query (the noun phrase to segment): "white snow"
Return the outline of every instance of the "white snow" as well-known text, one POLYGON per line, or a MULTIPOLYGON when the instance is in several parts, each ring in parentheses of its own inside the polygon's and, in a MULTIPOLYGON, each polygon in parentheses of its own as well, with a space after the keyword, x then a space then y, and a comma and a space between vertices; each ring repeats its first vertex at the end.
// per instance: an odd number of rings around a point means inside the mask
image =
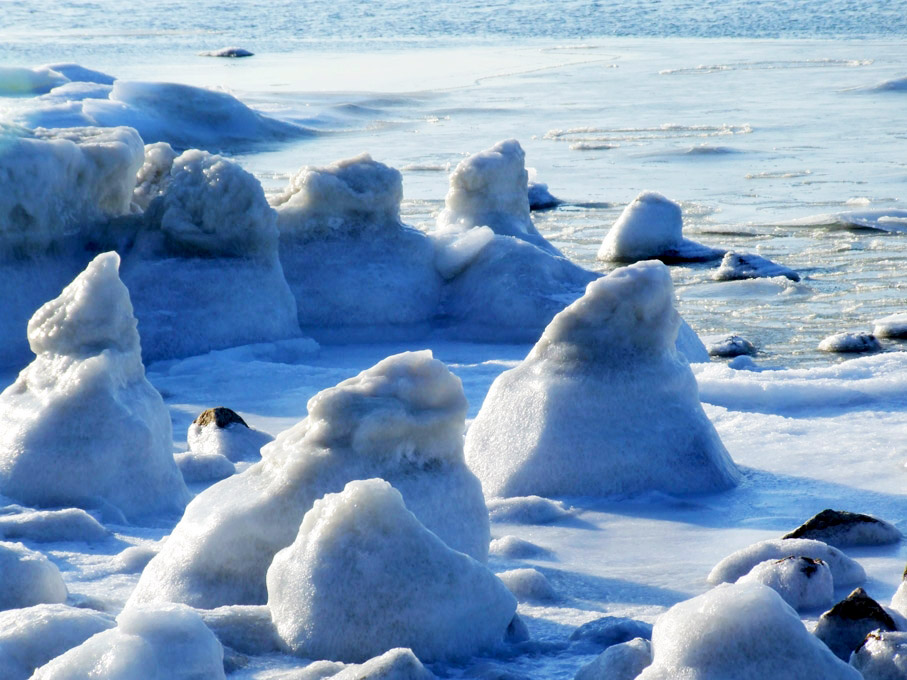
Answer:
POLYGON ((668 261, 698 261, 716 259, 722 256, 725 251, 704 246, 684 238, 682 234, 683 224, 681 206, 656 192, 642 192, 624 210, 606 235, 598 252, 598 259, 612 261, 634 261, 655 258, 662 258, 668 261))
POLYGON ((345 668, 338 673, 330 676, 331 680, 433 680, 436 676, 426 669, 409 648, 394 648, 361 664, 352 665, 345 668))
POLYGON ((520 568, 497 573, 498 577, 512 594, 521 602, 545 603, 557 600, 557 594, 548 579, 540 572, 533 568, 520 568))
POLYGON ((834 334, 823 339, 818 345, 818 349, 825 352, 846 353, 875 352, 882 349, 881 344, 873 334, 861 332, 842 332, 834 334))
POLYGON ((563 501, 553 500, 533 495, 524 497, 490 498, 487 502, 487 506, 491 520, 497 522, 509 522, 519 524, 543 524, 553 522, 571 516, 563 501))
POLYGON ((907 632, 883 631, 876 631, 869 634, 860 648, 854 652, 850 658, 850 664, 860 672, 865 680, 899 680, 907 676, 907 632))
POLYGON ((827 565, 820 560, 813 560, 809 558, 792 556, 778 560, 772 559, 757 564, 745 575, 738 579, 736 583, 760 583, 769 587, 776 591, 788 605, 799 611, 825 608, 834 603, 834 582, 831 571, 827 565))
POLYGON ((581 668, 577 673, 574 680, 634 680, 652 661, 651 641, 641 638, 635 638, 627 642, 611 646, 603 652, 592 662, 581 668))
POLYGON ((283 640, 295 654, 309 658, 360 662, 396 647, 408 647, 423 661, 468 657, 500 643, 516 609, 516 600, 485 566, 447 546, 406 509, 402 496, 387 482, 375 479, 349 482, 341 493, 325 495, 306 513, 294 544, 276 554, 267 574, 268 603, 275 625, 283 640))
POLYGON ((52 604, 65 602, 68 592, 58 568, 41 553, 30 550, 20 543, 0 542, 0 603, 0 611, 47 603, 52 604))
POLYGON ((46 66, 33 68, 2 66, 0 70, 0 96, 6 97, 27 94, 40 94, 48 92, 52 89, 69 81, 67 77, 58 71, 46 66))
POLYGON ((778 276, 783 276, 795 282, 800 281, 800 275, 795 271, 783 265, 779 265, 764 257, 750 253, 726 252, 718 269, 713 273, 712 278, 718 281, 726 281, 757 278, 768 278, 778 276))
POLYGON ((179 155, 167 142, 158 142, 153 144, 146 144, 144 148, 144 160, 136 175, 135 187, 133 191, 132 204, 141 211, 146 210, 152 199, 161 194, 170 180, 173 163, 179 155))
POLYGON ((74 508, 40 511, 13 505, 4 507, 0 506, 0 537, 8 539, 22 539, 35 542, 79 541, 88 543, 103 541, 110 535, 109 531, 93 517, 83 510, 74 508))
POLYGON ((158 392, 146 380, 129 293, 118 276, 119 257, 114 253, 100 254, 56 299, 46 303, 34 315, 28 325, 28 340, 37 357, 0 396, 0 492, 28 505, 115 508, 132 521, 155 514, 181 512, 189 495, 172 457, 172 431, 169 413, 158 392))
POLYGON ((710 356, 727 357, 733 357, 756 354, 756 349, 752 342, 736 334, 732 334, 714 342, 710 342, 708 346, 708 352, 710 356))
POLYGON ((907 313, 902 312, 889 315, 881 318, 874 321, 873 335, 882 338, 907 338, 907 313))
POLYGON ((393 355, 364 372, 314 396, 308 403, 308 417, 280 435, 262 451, 262 460, 244 472, 214 485, 195 498, 159 554, 146 569, 130 601, 172 600, 207 608, 228 604, 252 604, 265 602, 265 573, 275 553, 294 541, 304 514, 326 493, 339 491, 350 480, 379 476, 393 483, 418 519, 454 549, 485 562, 490 540, 488 515, 480 484, 464 462, 462 434, 467 406, 461 382, 427 351, 393 355))
POLYGON ((543 559, 551 556, 550 551, 529 541, 524 540, 514 535, 505 535, 500 538, 492 540, 489 549, 489 554, 498 557, 510 559, 532 559, 534 558, 543 559))
POLYGON ((487 496, 536 495, 609 495, 654 490, 675 493, 714 491, 732 487, 739 477, 735 467, 699 402, 696 383, 685 359, 673 347, 680 321, 674 306, 673 288, 667 267, 651 260, 618 270, 588 285, 586 294, 555 317, 524 362, 496 379, 466 436, 466 460, 482 481, 487 496))
POLYGON ((218 481, 233 475, 236 471, 234 463, 224 455, 217 453, 199 453, 192 451, 174 454, 175 461, 185 482, 189 484, 218 481))

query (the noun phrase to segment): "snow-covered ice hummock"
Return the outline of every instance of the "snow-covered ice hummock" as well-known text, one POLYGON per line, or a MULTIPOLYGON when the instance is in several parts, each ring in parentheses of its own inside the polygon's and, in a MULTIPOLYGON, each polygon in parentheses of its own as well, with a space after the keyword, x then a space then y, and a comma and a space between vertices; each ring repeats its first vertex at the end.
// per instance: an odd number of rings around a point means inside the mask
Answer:
POLYGON ((107 680, 221 680, 225 678, 222 646, 197 613, 186 607, 171 605, 152 609, 126 609, 117 618, 117 626, 97 634, 36 670, 31 680, 82 680, 86 678, 101 678, 107 680))
POLYGON ((325 493, 339 492, 351 480, 381 476, 401 492, 409 510, 449 546, 484 563, 490 542, 489 521, 480 483, 465 464, 462 439, 467 405, 460 380, 426 351, 391 356, 356 376, 316 395, 308 402, 309 416, 262 449, 262 462, 205 490, 194 499, 157 557, 153 559, 143 573, 130 601, 172 600, 206 608, 229 604, 258 604, 266 601, 265 574, 275 553, 294 542, 304 515, 325 493))
POLYGON ((874 321, 873 335, 883 338, 902 339, 907 338, 907 313, 902 312, 889 315, 874 321))
POLYGON ((408 511, 400 493, 380 478, 349 482, 342 492, 324 496, 306 513, 294 543, 277 553, 267 573, 268 605, 280 636, 294 653, 307 658, 360 662, 396 647, 408 647, 423 661, 468 657, 501 642, 516 610, 516 600, 486 566, 450 548, 408 511))
POLYGON ((850 664, 862 673, 864 680, 898 680, 907 676, 907 632, 883 631, 874 631, 867 635, 862 645, 850 656, 850 664))
POLYGON ((19 374, 17 380, 0 395, 0 493, 28 505, 94 508, 133 520, 160 513, 179 513, 188 501, 188 492, 172 457, 172 430, 169 412, 160 395, 146 379, 129 293, 118 276, 119 256, 114 252, 98 255, 59 297, 43 305, 28 324, 28 340, 37 358, 19 374))
POLYGON ((696 379, 674 345, 680 318, 676 311, 670 273, 661 262, 649 261, 622 268, 588 285, 585 295, 556 316, 523 363, 497 377, 466 436, 466 460, 482 481, 487 496, 539 495, 543 496, 624 494, 652 490, 674 493, 708 492, 734 487, 739 473, 699 403, 696 379))
POLYGON ((147 149, 146 161, 140 172, 136 195, 138 206, 147 205, 133 243, 124 247, 122 278, 130 290, 142 337, 143 355, 147 361, 192 355, 237 345, 299 337, 295 300, 285 280, 279 258, 276 218, 257 179, 234 163, 203 151, 191 150, 177 156, 164 146, 154 144, 147 149))
POLYGON ((759 584, 721 585, 702 595, 677 604, 657 620, 652 635, 653 663, 638 676, 638 680, 676 680, 681 677, 702 680, 764 680, 768 678, 796 678, 800 680, 860 680, 861 675, 830 652, 828 648, 808 632, 798 616, 774 590, 759 584))
POLYGON ((748 253, 726 252, 719 267, 712 275, 713 280, 725 281, 782 276, 796 282, 800 281, 800 275, 792 269, 775 263, 768 259, 755 254, 748 253))
POLYGON ((348 340, 357 333, 373 342, 377 334, 390 337, 424 334, 439 305, 442 280, 434 265, 434 245, 424 233, 402 224, 399 211, 403 193, 401 172, 363 155, 323 167, 303 167, 291 180, 285 191, 271 200, 277 212, 280 232, 280 256, 285 274, 298 305, 299 324, 319 341, 337 338, 348 340))
POLYGON ((231 409, 223 407, 217 407, 204 410, 189 426, 187 434, 187 443, 191 452, 202 455, 219 454, 234 462, 259 460, 261 448, 274 439, 269 434, 248 426, 241 416, 231 409))
POLYGON ((786 603, 798 611, 823 608, 832 604, 834 596, 834 581, 830 570, 824 562, 806 557, 792 557, 777 560, 771 559, 758 564, 744 576, 737 580, 737 583, 760 583, 770 587, 778 593, 786 603))
POLYGON ((867 634, 875 630, 894 631, 899 630, 898 624, 889 612, 873 599, 861 588, 857 588, 821 616, 814 631, 815 636, 824 642, 834 654, 843 660, 849 660, 851 653, 859 648, 867 634))
POLYGON ((732 334, 708 345, 707 350, 710 356, 729 358, 741 356, 751 356, 757 353, 756 347, 747 339, 735 334, 732 334))
POLYGON ((822 351, 834 353, 856 353, 880 351, 882 348, 881 344, 873 334, 861 332, 843 332, 834 334, 823 339, 818 345, 818 349, 822 351))
POLYGON ((708 247, 684 238, 682 234, 683 223, 680 205, 655 192, 642 192, 626 207, 603 240, 597 256, 600 260, 629 262, 656 258, 666 262, 703 261, 718 259, 725 254, 724 250, 708 247))
POLYGON ((652 663, 652 647, 649 640, 642 638, 635 639, 609 647, 593 661, 580 669, 573 680, 633 680, 648 666, 652 663))
POLYGON ((52 604, 61 603, 67 599, 68 593, 58 568, 41 553, 30 550, 20 543, 0 542, 0 610, 15 609, 46 603, 52 604))
POLYGON ((528 175, 528 194, 529 206, 531 211, 540 210, 544 210, 556 207, 564 202, 550 193, 549 189, 547 184, 537 181, 537 174, 534 168, 526 168, 528 175))

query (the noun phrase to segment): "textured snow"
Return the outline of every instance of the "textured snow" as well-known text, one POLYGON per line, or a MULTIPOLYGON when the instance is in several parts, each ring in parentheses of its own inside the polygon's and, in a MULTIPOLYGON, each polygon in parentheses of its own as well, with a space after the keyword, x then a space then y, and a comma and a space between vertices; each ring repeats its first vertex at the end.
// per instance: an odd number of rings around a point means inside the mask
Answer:
POLYGON ((854 652, 850 658, 850 664, 860 672, 865 680, 899 680, 907 676, 907 632, 881 631, 876 631, 869 634, 860 648, 854 652))
POLYGON ((557 600, 556 592, 547 578, 538 570, 531 568, 520 568, 497 573, 498 577, 516 598, 521 602, 528 602, 543 603, 557 600))
POLYGON ((58 568, 41 553, 30 550, 20 543, 0 542, 0 573, 3 577, 0 581, 0 611, 47 603, 52 604, 64 602, 67 598, 67 590, 58 568))
POLYGON ((551 555, 550 551, 529 541, 524 540, 514 535, 507 535, 500 538, 492 540, 489 549, 489 554, 499 557, 510 559, 532 559, 534 558, 543 559, 551 555))
POLYGON ((588 285, 586 294, 555 317, 524 362, 496 379, 466 437, 466 457, 488 496, 539 495, 608 495, 654 490, 676 493, 714 491, 733 487, 738 477, 736 469, 699 402, 696 383, 687 363, 674 346, 680 319, 674 307, 673 289, 668 269, 659 262, 643 262, 614 272, 588 285))
POLYGON ((13 505, 5 507, 0 506, 0 537, 8 539, 22 539, 35 542, 58 542, 63 541, 98 542, 105 540, 111 533, 93 517, 83 510, 74 508, 40 511, 13 505))
POLYGON ((409 647, 423 661, 468 657, 500 643, 517 607, 514 597, 484 565, 451 549, 405 508, 403 497, 384 480, 351 481, 341 493, 329 494, 316 502, 304 518, 295 543, 276 554, 267 574, 268 602, 276 628, 289 648, 300 657, 360 662, 396 647, 409 647))
POLYGON ((603 652, 592 662, 581 668, 577 673, 574 680, 634 680, 652 661, 651 643, 647 639, 635 638, 630 641, 611 646, 603 652))
POLYGON ((776 591, 788 605, 797 610, 810 610, 828 607, 834 602, 834 582, 831 571, 823 561, 802 557, 788 557, 778 560, 767 560, 756 565, 745 575, 736 581, 739 583, 760 583, 769 587, 776 591))

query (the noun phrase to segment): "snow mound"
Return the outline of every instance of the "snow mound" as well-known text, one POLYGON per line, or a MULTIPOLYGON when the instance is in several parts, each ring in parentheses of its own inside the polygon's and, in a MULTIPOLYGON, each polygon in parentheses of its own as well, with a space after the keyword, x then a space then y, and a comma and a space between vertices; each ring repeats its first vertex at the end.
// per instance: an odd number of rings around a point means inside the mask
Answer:
POLYGON ((840 353, 856 353, 880 351, 882 348, 881 344, 874 335, 869 333, 857 332, 842 332, 827 337, 820 342, 818 346, 819 350, 827 352, 840 353))
POLYGON ((330 676, 331 680, 433 680, 436 676, 425 668, 412 651, 406 648, 395 648, 362 664, 349 666, 335 675, 330 676))
POLYGON ((528 195, 530 211, 545 210, 556 207, 564 202, 551 194, 546 183, 537 182, 537 174, 534 168, 527 168, 528 190, 528 195))
POLYGON ((114 252, 100 255, 56 298, 39 309, 28 324, 28 339, 37 357, 0 396, 0 493, 32 506, 115 507, 132 521, 154 514, 181 512, 188 499, 188 492, 172 457, 172 430, 169 412, 160 395, 145 378, 136 323, 127 289, 118 277, 119 256, 114 252))
POLYGON ((873 335, 883 338, 902 339, 907 338, 907 313, 895 313, 874 321, 873 335))
POLYGON ((203 483, 208 483, 222 480, 236 473, 236 469, 234 463, 224 455, 217 453, 199 453, 192 451, 174 454, 175 461, 186 484, 203 483))
POLYGON ((234 462, 260 459, 260 449, 274 439, 270 434, 251 428, 247 424, 236 412, 224 407, 216 407, 202 412, 189 427, 187 435, 189 450, 198 455, 213 455, 218 454, 234 462))
POLYGON ((142 545, 138 545, 127 548, 113 558, 111 565, 114 573, 138 573, 142 571, 150 560, 156 555, 159 549, 155 546, 142 545))
POLYGON ((16 506, 11 506, 0 509, 0 537, 7 539, 23 539, 36 542, 59 542, 63 541, 96 542, 105 540, 110 534, 96 519, 83 510, 74 508, 60 510, 38 511, 16 506))
POLYGON ((54 604, 63 602, 67 599, 68 593, 58 568, 42 554, 28 549, 20 543, 0 542, 0 573, 3 577, 0 581, 0 611, 21 608, 44 603, 54 604))
POLYGON ((112 619, 93 611, 74 608, 59 604, 51 604, 11 610, 0 613, 0 676, 6 680, 26 680, 31 677, 35 669, 83 642, 94 635, 114 626, 112 619))
POLYGON ((859 673, 836 657, 819 641, 808 632, 797 615, 773 589, 757 584, 722 585, 704 594, 676 605, 657 620, 652 635, 653 663, 638 676, 638 680, 675 680, 679 678, 694 678, 698 680, 763 680, 767 678, 797 678, 801 680, 861 680, 859 673))
POLYGON ((525 167, 525 153, 516 139, 501 141, 489 149, 473 155, 460 162, 450 176, 450 188, 445 200, 445 207, 436 220, 441 231, 463 231, 479 226, 489 226, 496 234, 510 236, 526 241, 549 253, 560 254, 539 233, 531 221, 528 193, 528 173, 525 167))
POLYGON ((86 678, 102 678, 106 680, 172 680, 225 679, 222 646, 196 613, 185 607, 171 606, 154 609, 127 609, 117 617, 117 627, 98 634, 41 667, 32 675, 32 680, 82 680, 86 678))
POLYGON ((867 634, 875 630, 896 631, 898 627, 890 614, 861 588, 857 588, 830 610, 822 614, 814 632, 817 638, 824 642, 835 655, 844 660, 849 660, 851 653, 859 648, 867 634))
POLYGON ((809 558, 813 560, 820 560, 826 564, 831 571, 836 587, 860 583, 866 580, 866 574, 862 567, 839 550, 820 541, 802 538, 794 539, 772 539, 757 543, 737 551, 719 562, 708 575, 708 582, 712 584, 735 581, 749 572, 758 564, 767 560, 777 560, 792 556, 809 558))
POLYGON ((198 56, 229 58, 242 58, 254 56, 254 53, 243 48, 237 47, 226 47, 218 50, 200 52, 198 56))
POLYGON ((622 617, 605 616, 588 622, 578 627, 570 636, 570 641, 573 646, 578 647, 578 651, 585 651, 589 649, 599 649, 630 641, 636 638, 651 639, 652 631, 652 625, 641 621, 622 617))
POLYGON ((674 345, 680 320, 674 306, 673 287, 668 269, 659 262, 650 261, 623 268, 589 284, 585 295, 556 316, 523 363, 497 377, 466 437, 466 458, 489 496, 536 494, 549 496, 626 494, 649 490, 679 493, 718 491, 734 486, 739 474, 699 402, 695 377, 674 345))
POLYGON ((507 535, 491 541, 489 550, 489 554, 499 557, 509 559, 544 559, 551 556, 550 551, 529 541, 524 540, 512 535, 507 535))
POLYGON ((853 654, 850 658, 850 664, 860 672, 865 680, 899 680, 907 676, 907 632, 877 631, 868 634, 863 643, 853 654))
POLYGON ((268 605, 280 636, 295 654, 310 658, 360 662, 396 647, 409 647, 423 661, 468 657, 499 644, 516 610, 516 602, 499 580, 480 563, 451 549, 407 510, 401 494, 383 480, 350 481, 341 493, 329 494, 316 502, 304 518, 295 543, 276 554, 267 574, 268 605))
POLYGON ((737 583, 760 583, 769 587, 776 591, 788 605, 797 610, 809 610, 827 607, 833 602, 834 592, 834 581, 830 570, 824 562, 805 557, 792 557, 776 560, 767 560, 756 565, 744 576, 737 580, 737 583))
POLYGON ((710 343, 708 347, 708 352, 710 356, 730 358, 739 356, 756 354, 756 349, 752 342, 738 335, 730 335, 716 342, 710 343))
POLYGON ((42 94, 48 92, 55 87, 69 82, 68 78, 61 73, 47 66, 43 66, 35 68, 2 66, 0 70, 0 95, 5 97, 42 94))
POLYGON ((360 333, 373 342, 377 333, 383 333, 392 339, 409 327, 410 333, 423 334, 440 301, 441 278, 434 266, 434 248, 431 240, 421 232, 401 224, 399 211, 402 194, 402 177, 397 170, 375 161, 365 154, 324 167, 306 167, 293 177, 284 193, 274 199, 281 236, 281 259, 286 276, 297 302, 300 324, 318 340, 348 339, 351 333, 360 333))
POLYGON ((562 501, 553 500, 536 496, 526 496, 524 497, 498 498, 489 499, 487 503, 490 519, 495 522, 506 522, 520 524, 544 524, 556 521, 570 516, 570 512, 562 501))
POLYGON ((777 264, 766 258, 753 254, 748 253, 726 252, 719 267, 713 274, 712 279, 719 281, 724 281, 781 276, 785 277, 795 282, 799 282, 801 278, 797 272, 787 267, 777 264))
POLYGON ((784 536, 783 539, 804 538, 818 540, 838 548, 856 546, 883 545, 897 543, 903 538, 901 532, 891 524, 868 515, 825 509, 808 520, 801 526, 784 536))
POLYGON ((642 192, 626 207, 603 240, 597 256, 600 260, 629 262, 655 258, 670 262, 713 260, 723 256, 726 251, 707 247, 682 237, 682 212, 678 204, 655 192, 642 192))
POLYGON ((636 638, 629 641, 609 647, 592 662, 581 668, 577 673, 574 680, 633 680, 648 666, 652 663, 652 646, 648 640, 641 638, 636 638))
POLYGON ((557 595, 548 579, 538 570, 531 568, 521 568, 498 573, 498 577, 516 598, 521 602, 551 602, 557 599, 557 595))
POLYGON ((136 180, 132 200, 133 205, 142 211, 147 209, 152 199, 161 194, 169 181, 174 162, 179 155, 168 143, 164 142, 153 143, 144 146, 144 160, 136 175, 136 180))
POLYGON ((339 492, 349 480, 380 477, 394 484, 418 519, 452 548, 485 562, 490 538, 488 514, 479 482, 464 462, 462 435, 467 405, 460 380, 426 351, 393 355, 355 377, 315 395, 308 403, 309 416, 262 449, 262 462, 205 490, 193 500, 161 551, 144 572, 130 601, 171 600, 207 608, 228 604, 257 604, 266 601, 265 574, 274 554, 294 541, 304 514, 326 493, 339 492))

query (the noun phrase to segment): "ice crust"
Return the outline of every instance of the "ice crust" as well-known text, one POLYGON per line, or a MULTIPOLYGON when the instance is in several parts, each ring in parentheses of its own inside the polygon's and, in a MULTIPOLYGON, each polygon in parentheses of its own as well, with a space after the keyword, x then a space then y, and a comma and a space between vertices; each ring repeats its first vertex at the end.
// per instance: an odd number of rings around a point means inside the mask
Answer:
POLYGON ((764 680, 768 678, 797 678, 801 680, 861 680, 858 672, 837 658, 818 640, 807 631, 797 615, 774 590, 759 584, 721 585, 704 594, 676 605, 658 618, 652 635, 653 663, 638 676, 638 680, 728 680, 764 680))
POLYGON ((37 357, 0 396, 0 492, 18 501, 38 507, 68 506, 102 508, 112 506, 134 522, 155 514, 181 512, 188 499, 188 492, 172 458, 172 432, 169 410, 145 376, 129 293, 117 275, 119 258, 115 252, 100 255, 55 299, 42 306, 29 321, 28 339, 37 357))
POLYGON ((309 417, 282 433, 262 451, 262 462, 207 489, 193 500, 158 556, 148 565, 132 596, 131 602, 170 600, 207 608, 228 604, 257 604, 266 601, 265 573, 275 553, 294 541, 304 515, 323 494, 341 491, 350 480, 380 476, 395 485, 417 518, 451 547, 483 562, 487 559, 490 536, 488 514, 479 482, 464 462, 462 436, 467 405, 460 380, 426 351, 393 355, 355 377, 315 395, 308 403, 309 417))
POLYGON ((540 495, 546 496, 623 494, 651 490, 678 493, 716 491, 734 486, 739 475, 699 402, 696 382, 686 361, 673 346, 680 320, 673 304, 673 288, 667 267, 653 260, 623 268, 591 283, 583 297, 556 316, 523 363, 497 377, 466 436, 466 460, 482 481, 487 496, 540 495))
POLYGON ((834 582, 831 571, 823 561, 801 557, 789 557, 778 560, 767 560, 756 565, 745 575, 736 581, 739 583, 760 583, 769 587, 776 591, 788 605, 799 611, 823 608, 831 605, 834 597, 834 582))
POLYGON ((58 568, 41 553, 30 550, 20 543, 0 542, 0 611, 28 607, 39 604, 51 604, 62 603, 67 599, 68 593, 58 568))
POLYGON ((801 277, 795 270, 777 264, 766 258, 749 253, 726 252, 718 269, 713 273, 712 278, 719 281, 725 281, 767 277, 783 276, 795 282, 799 282, 801 277))
POLYGON ((409 647, 422 662, 467 657, 500 643, 516 609, 516 600, 487 568, 470 557, 451 549, 406 509, 402 495, 381 479, 349 482, 341 493, 325 495, 306 514, 294 543, 276 554, 267 574, 268 605, 280 636, 295 654, 309 658, 360 662, 396 647, 409 647))

